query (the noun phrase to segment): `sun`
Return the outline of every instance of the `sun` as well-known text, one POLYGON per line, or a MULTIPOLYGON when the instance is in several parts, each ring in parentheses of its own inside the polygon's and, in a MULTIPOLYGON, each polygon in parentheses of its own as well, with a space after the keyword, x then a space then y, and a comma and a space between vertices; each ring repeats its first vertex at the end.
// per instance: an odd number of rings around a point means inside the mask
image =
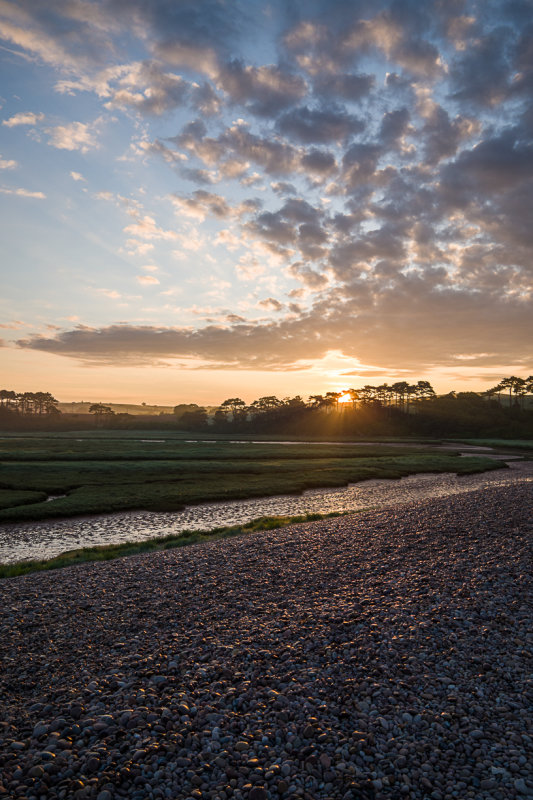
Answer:
POLYGON ((352 398, 349 392, 343 392, 338 399, 338 403, 341 404, 352 402, 352 398))

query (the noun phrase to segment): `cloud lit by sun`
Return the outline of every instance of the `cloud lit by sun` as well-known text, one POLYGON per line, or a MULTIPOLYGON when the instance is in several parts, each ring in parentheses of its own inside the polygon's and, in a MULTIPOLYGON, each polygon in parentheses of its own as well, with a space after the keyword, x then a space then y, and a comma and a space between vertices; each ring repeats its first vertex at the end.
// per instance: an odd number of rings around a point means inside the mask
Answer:
POLYGON ((155 374, 173 397, 195 401, 201 388, 215 402, 232 371, 232 392, 253 398, 274 386, 281 396, 337 390, 341 407, 350 408, 349 386, 439 377, 438 389, 481 389, 503 373, 532 373, 531 202, 533 195, 529 3, 382 0, 378 3, 270 0, 269 4, 188 0, 146 3, 142 0, 38 3, 33 0, 2 0, 0 7, 0 67, 3 73, 0 118, 0 195, 4 263, 9 265, 0 300, 0 325, 24 318, 22 328, 1 328, 0 367, 31 382, 36 366, 86 395, 99 380, 120 394, 128 369, 141 400, 153 395, 155 374))

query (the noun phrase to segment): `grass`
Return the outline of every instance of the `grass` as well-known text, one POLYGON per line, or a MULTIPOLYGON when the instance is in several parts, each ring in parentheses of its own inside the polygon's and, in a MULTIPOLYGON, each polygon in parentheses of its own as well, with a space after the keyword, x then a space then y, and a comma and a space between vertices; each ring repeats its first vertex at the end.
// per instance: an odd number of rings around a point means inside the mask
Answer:
POLYGON ((299 443, 214 441, 208 440, 193 442, 178 439, 145 438, 128 439, 106 438, 80 438, 76 436, 67 438, 50 438, 32 437, 0 439, 0 461, 109 461, 150 461, 161 460, 184 461, 241 460, 288 459, 359 458, 371 456, 398 455, 419 452, 432 453, 433 449, 408 446, 393 446, 369 444, 341 444, 299 443))
MULTIPOLYGON (((165 441, 142 442, 139 435, 120 436, 100 431, 97 435, 11 436, 0 439, 0 522, 13 523, 109 512, 133 510, 174 511, 193 504, 295 493, 314 488, 336 487, 369 479, 392 479, 423 472, 467 474, 502 468, 503 464, 490 458, 477 456, 459 457, 459 452, 437 450, 424 442, 423 446, 328 443, 237 442, 229 440, 186 441, 182 436, 164 436, 165 441), (63 495, 49 502, 49 495, 63 495)), ((320 513, 295 517, 263 517, 250 523, 207 531, 190 531, 140 542, 78 549, 44 561, 27 561, 0 566, 0 577, 11 577, 35 571, 53 569, 88 561, 100 561, 279 527, 289 524, 324 518, 320 513)))
POLYGON ((485 447, 489 447, 510 449, 533 450, 533 440, 501 439, 492 438, 494 439, 486 438, 488 439, 462 439, 461 442, 471 445, 477 445, 485 447))
POLYGON ((29 491, 6 489, 0 489, 0 510, 23 505, 41 502, 47 500, 47 493, 42 491, 29 491))
POLYGON ((502 467, 501 463, 485 457, 459 458, 457 453, 431 451, 427 449, 312 446, 271 446, 240 445, 238 453, 230 443, 222 443, 204 450, 204 459, 198 458, 197 448, 192 450, 177 448, 175 459, 145 460, 131 456, 117 461, 85 459, 57 460, 54 447, 48 462, 30 460, 26 449, 2 465, 0 489, 10 492, 22 492, 20 505, 0 509, 0 522, 16 522, 129 510, 175 511, 189 505, 210 501, 222 501, 302 492, 311 488, 337 487, 368 479, 397 478, 422 472, 469 474, 502 467), (36 493, 67 495, 50 502, 37 501, 36 493), (301 451, 307 449, 308 459, 301 451), (187 458, 193 451, 195 458, 187 458))
POLYGON ((62 568, 88 562, 112 560, 121 557, 176 548, 200 542, 217 540, 255 532, 276 529, 292 524, 342 516, 349 512, 323 514, 316 513, 290 517, 286 516, 262 517, 242 525, 221 527, 208 531, 184 531, 177 536, 172 534, 164 537, 159 537, 140 542, 134 542, 82 548, 63 553, 52 559, 23 561, 14 564, 0 565, 0 578, 18 577, 29 573, 62 568))

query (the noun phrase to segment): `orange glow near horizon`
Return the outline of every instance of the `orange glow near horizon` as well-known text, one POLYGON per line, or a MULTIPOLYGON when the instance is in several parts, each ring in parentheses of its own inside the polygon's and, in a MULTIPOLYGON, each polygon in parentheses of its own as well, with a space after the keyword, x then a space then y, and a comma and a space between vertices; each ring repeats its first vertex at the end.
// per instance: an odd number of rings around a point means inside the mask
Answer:
POLYGON ((341 404, 352 402, 352 398, 351 396, 348 392, 344 392, 338 399, 338 403, 341 404))

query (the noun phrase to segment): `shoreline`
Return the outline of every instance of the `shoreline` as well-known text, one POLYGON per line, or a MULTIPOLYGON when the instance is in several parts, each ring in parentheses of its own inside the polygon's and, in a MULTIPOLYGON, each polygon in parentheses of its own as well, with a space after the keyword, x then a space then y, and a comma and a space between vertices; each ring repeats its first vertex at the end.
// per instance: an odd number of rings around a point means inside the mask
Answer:
POLYGON ((533 792, 533 776, 527 756, 533 741, 529 666, 531 639, 531 487, 526 484, 494 488, 284 528, 182 549, 135 556, 115 562, 85 564, 55 573, 39 573, 0 583, 0 628, 5 644, 0 682, 3 749, 0 765, 5 792, 39 798, 148 798, 261 800, 356 797, 503 800, 528 796, 533 792))
POLYGON ((36 569, 48 568, 46 562, 55 561, 57 566, 64 566, 70 561, 97 560, 150 550, 160 547, 180 546, 196 541, 248 532, 257 529, 277 526, 276 519, 285 525, 291 517, 317 518, 378 508, 395 507, 424 498, 475 490, 481 486, 533 479, 533 463, 528 461, 511 461, 500 469, 469 475, 457 475, 453 473, 418 473, 398 479, 375 479, 349 484, 344 487, 308 490, 304 492, 221 502, 210 502, 189 506, 181 512, 157 512, 127 511, 30 523, 0 525, 0 563, 0 577, 28 572, 27 568, 16 569, 16 565, 34 563, 36 569), (12 552, 18 552, 20 557, 13 559, 12 552), (72 554, 64 559, 65 552, 72 554))

